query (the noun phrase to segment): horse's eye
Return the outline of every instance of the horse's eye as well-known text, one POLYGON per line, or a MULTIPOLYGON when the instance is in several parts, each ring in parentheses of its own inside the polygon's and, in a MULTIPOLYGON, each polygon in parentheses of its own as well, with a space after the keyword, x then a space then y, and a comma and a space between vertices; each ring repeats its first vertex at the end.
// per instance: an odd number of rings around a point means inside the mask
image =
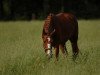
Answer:
POLYGON ((46 41, 43 42, 46 43, 46 41))
POLYGON ((43 40, 44 44, 46 41, 47 40, 43 40))
POLYGON ((53 39, 51 39, 51 42, 53 42, 53 39))
POLYGON ((46 38, 43 38, 43 42, 46 42, 46 38))

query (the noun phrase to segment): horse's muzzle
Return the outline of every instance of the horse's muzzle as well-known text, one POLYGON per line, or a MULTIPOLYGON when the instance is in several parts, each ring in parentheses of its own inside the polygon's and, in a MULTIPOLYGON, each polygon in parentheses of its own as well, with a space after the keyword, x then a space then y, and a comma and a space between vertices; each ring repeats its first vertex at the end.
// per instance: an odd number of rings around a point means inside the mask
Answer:
POLYGON ((48 59, 52 58, 52 50, 47 50, 46 54, 47 54, 48 59))

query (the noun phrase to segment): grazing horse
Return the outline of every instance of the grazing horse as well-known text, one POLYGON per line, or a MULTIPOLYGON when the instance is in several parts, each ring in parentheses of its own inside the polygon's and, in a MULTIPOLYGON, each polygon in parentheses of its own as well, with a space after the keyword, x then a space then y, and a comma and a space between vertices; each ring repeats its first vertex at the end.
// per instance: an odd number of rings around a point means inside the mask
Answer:
POLYGON ((59 49, 59 47, 64 55, 65 56, 67 55, 67 51, 65 43, 69 40, 70 40, 72 47, 73 54, 74 56, 78 55, 79 51, 77 43, 78 37, 78 24, 77 19, 73 14, 69 13, 60 13, 55 15, 50 13, 47 17, 45 21, 42 33, 43 44, 44 50, 45 48, 45 52, 50 59, 52 56, 52 47, 54 47, 55 51, 55 56, 58 61, 59 49))

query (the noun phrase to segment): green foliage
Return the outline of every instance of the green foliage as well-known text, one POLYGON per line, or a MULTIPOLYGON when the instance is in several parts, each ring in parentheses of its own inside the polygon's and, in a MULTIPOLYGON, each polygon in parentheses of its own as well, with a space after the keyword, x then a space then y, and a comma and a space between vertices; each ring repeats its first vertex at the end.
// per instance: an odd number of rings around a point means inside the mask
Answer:
POLYGON ((47 13, 54 13, 65 12, 69 12, 74 13, 77 17, 82 18, 88 19, 89 18, 100 18, 100 12, 99 8, 100 10, 99 0, 90 0, 92 1, 88 0, 0 0, 0 17, 1 21, 2 19, 6 20, 4 19, 9 20, 24 20, 39 19, 43 18, 49 14, 47 13), (34 17, 34 19, 32 15, 36 16, 34 17))
MULTIPOLYGON (((66 45, 69 54, 67 58, 64 59, 62 55, 61 50, 60 52, 59 61, 55 63, 55 59, 53 55, 53 57, 49 62, 45 56, 45 54, 42 46, 42 42, 41 35, 43 24, 45 22, 41 21, 33 21, 27 22, 22 21, 12 22, 0 22, 0 75, 99 75, 100 73, 100 45, 100 24, 100 20, 79 20, 79 39, 78 44, 81 52, 75 62, 72 59, 72 52, 70 42, 68 41, 66 45)), ((54 51, 53 52, 54 54, 54 51)))

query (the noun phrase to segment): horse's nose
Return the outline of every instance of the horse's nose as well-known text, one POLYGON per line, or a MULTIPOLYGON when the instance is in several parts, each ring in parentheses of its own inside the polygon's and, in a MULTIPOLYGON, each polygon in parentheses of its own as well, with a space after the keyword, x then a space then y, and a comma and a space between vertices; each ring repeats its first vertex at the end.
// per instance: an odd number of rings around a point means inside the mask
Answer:
POLYGON ((51 50, 48 50, 47 53, 47 57, 50 59, 52 57, 52 53, 51 50))
POLYGON ((50 55, 51 54, 51 50, 47 50, 47 54, 50 55))

